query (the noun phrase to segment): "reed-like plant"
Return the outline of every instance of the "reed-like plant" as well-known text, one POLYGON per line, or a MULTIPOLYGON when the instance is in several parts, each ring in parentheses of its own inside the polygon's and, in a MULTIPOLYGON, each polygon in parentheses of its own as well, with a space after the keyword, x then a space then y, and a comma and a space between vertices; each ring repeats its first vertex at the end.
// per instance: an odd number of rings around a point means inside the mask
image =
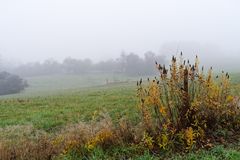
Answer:
MULTIPOLYGON (((230 77, 228 73, 222 72, 220 76, 214 76, 212 67, 206 72, 203 67, 199 68, 199 60, 197 55, 194 64, 190 64, 189 60, 185 62, 182 53, 178 59, 173 56, 170 67, 168 69, 163 65, 156 63, 156 66, 159 71, 159 76, 152 80, 148 79, 148 84, 144 86, 142 79, 137 83, 138 88, 139 106, 142 115, 142 119, 147 133, 143 134, 149 138, 143 138, 143 142, 147 139, 151 139, 151 143, 155 142, 155 148, 169 149, 178 146, 185 146, 188 150, 193 148, 197 144, 201 144, 205 141, 204 137, 210 136, 215 131, 219 129, 225 128, 232 131, 236 131, 240 129, 240 112, 238 106, 238 100, 230 93, 230 77)), ((149 141, 144 143, 149 144, 149 141)))

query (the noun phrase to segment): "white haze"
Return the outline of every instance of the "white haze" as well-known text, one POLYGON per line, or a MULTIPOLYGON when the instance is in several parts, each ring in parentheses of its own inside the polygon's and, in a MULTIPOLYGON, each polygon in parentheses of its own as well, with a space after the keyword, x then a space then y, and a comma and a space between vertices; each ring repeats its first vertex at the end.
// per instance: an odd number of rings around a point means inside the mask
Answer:
POLYGON ((175 54, 181 50, 185 51, 187 57, 198 54, 202 57, 203 61, 215 64, 217 59, 222 64, 231 65, 236 64, 240 59, 240 1, 236 0, 0 0, 0 54, 3 58, 16 62, 42 61, 49 58, 53 58, 60 61, 67 57, 82 58, 90 58, 96 61, 119 57, 120 51, 133 52, 142 55, 147 51, 151 50, 157 53, 169 55, 175 54))

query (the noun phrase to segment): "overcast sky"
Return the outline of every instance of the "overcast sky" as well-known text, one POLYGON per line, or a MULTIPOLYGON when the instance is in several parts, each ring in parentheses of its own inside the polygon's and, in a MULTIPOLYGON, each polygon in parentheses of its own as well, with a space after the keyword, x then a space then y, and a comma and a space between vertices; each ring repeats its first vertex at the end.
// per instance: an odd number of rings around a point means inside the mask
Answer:
MULTIPOLYGON (((174 42, 181 49, 182 42, 187 43, 189 42, 203 46, 214 46, 220 50, 231 51, 220 56, 233 56, 237 57, 240 50, 240 0, 0 0, 0 54, 5 58, 17 60, 24 62, 43 60, 49 58, 53 58, 59 60, 69 56, 76 58, 90 58, 96 61, 108 58, 115 58, 124 50, 127 52, 135 52, 141 54, 149 50, 156 52, 163 52, 164 45, 174 42)), ((178 49, 174 47, 170 50, 175 53, 178 49)), ((202 52, 196 48, 196 52, 202 52)))

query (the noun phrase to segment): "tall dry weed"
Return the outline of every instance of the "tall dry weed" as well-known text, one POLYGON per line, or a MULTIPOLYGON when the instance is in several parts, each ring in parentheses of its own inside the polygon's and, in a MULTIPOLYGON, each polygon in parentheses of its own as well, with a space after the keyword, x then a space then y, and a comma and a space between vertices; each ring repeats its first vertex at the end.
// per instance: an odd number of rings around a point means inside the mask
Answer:
POLYGON ((147 85, 144 86, 142 79, 137 83, 138 88, 139 106, 142 116, 142 120, 145 126, 145 131, 143 141, 147 144, 152 144, 152 149, 162 149, 167 150, 176 148, 180 146, 188 150, 192 149, 197 145, 204 143, 204 138, 211 137, 211 134, 219 129, 227 129, 234 133, 240 130, 240 114, 238 105, 239 101, 232 94, 230 90, 230 77, 228 73, 222 72, 219 76, 214 76, 212 67, 205 72, 204 67, 199 68, 199 60, 197 55, 194 64, 190 64, 190 62, 183 59, 182 53, 179 58, 173 57, 169 68, 156 62, 156 66, 160 74, 153 80, 148 80, 147 85))

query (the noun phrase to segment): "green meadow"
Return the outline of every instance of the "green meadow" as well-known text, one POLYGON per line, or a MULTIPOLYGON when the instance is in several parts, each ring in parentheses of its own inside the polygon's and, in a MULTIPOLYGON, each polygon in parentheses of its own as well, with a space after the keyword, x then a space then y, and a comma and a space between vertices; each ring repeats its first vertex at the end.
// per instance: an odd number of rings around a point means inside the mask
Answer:
MULTIPOLYGON (((80 76, 70 75, 57 75, 55 76, 46 76, 27 78, 29 83, 30 87, 21 93, 13 95, 2 96, 0 102, 0 141, 16 141, 26 136, 35 138, 39 134, 56 134, 65 127, 69 125, 81 122, 87 122, 91 121, 96 113, 107 112, 115 123, 122 117, 127 117, 134 123, 139 121, 136 92, 136 82, 137 78, 112 75, 103 75, 99 76, 89 75, 80 76), (110 82, 106 85, 106 79, 110 82)), ((235 145, 229 147, 217 146, 209 151, 201 150, 196 153, 190 153, 182 155, 178 154, 170 155, 171 159, 230 159, 237 160, 240 156, 239 145, 235 145)), ((117 148, 107 154, 97 147, 91 155, 91 159, 118 159, 122 157, 118 155, 135 153, 135 149, 129 148, 117 148)), ((239 74, 232 74, 233 91, 237 96, 240 91, 240 78, 239 74)), ((148 159, 158 159, 160 158, 147 152, 141 155, 132 155, 133 159, 137 159, 141 160, 148 159)), ((66 156, 62 159, 73 159, 75 158, 66 156)))

